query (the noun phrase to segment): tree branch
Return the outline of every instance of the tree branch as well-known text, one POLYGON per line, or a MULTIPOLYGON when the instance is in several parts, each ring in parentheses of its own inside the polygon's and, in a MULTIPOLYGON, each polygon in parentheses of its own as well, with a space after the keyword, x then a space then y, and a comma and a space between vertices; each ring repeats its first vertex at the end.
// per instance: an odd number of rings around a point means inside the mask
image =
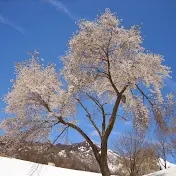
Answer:
POLYGON ((98 150, 96 146, 92 141, 87 135, 88 134, 85 134, 81 128, 71 123, 64 121, 62 117, 60 116, 56 116, 57 119, 58 117, 59 122, 63 124, 68 126, 69 127, 73 128, 74 129, 81 134, 84 138, 90 145, 93 151, 97 161, 98 161, 99 164, 100 162, 100 155, 98 150))
POLYGON ((148 96, 143 92, 137 84, 135 84, 137 88, 140 92, 148 101, 151 105, 152 107, 154 105, 150 100, 148 96))
POLYGON ((128 86, 127 84, 125 87, 124 85, 124 87, 117 98, 115 104, 113 108, 112 114, 110 118, 108 126, 103 137, 103 141, 104 139, 106 141, 108 138, 113 128, 116 118, 117 111, 120 104, 121 99, 122 95, 128 86))
POLYGON ((66 126, 62 131, 55 139, 51 145, 50 143, 50 145, 47 149, 47 151, 51 148, 54 143, 55 145, 55 143, 59 138, 69 127, 70 126, 66 126))
MULTIPOLYGON (((101 157, 98 150, 96 146, 87 135, 87 134, 83 132, 83 130, 79 127, 71 123, 64 121, 62 117, 60 116, 55 116, 58 120, 58 122, 62 124, 72 128, 74 129, 82 135, 87 142, 88 142, 92 149, 96 158, 97 162, 100 163, 100 157, 101 157)), ((49 111, 47 112, 52 112, 47 104, 46 103, 42 105, 49 111)))
POLYGON ((103 120, 102 125, 102 136, 104 134, 106 127, 106 116, 103 105, 95 98, 90 95, 87 93, 85 94, 100 108, 102 115, 103 120))
POLYGON ((111 84, 117 95, 118 96, 119 96, 119 92, 114 83, 112 79, 111 73, 110 70, 111 67, 109 57, 109 51, 108 53, 110 42, 112 37, 112 33, 111 32, 111 37, 109 38, 109 42, 108 42, 106 55, 108 68, 108 77, 111 84))
POLYGON ((87 114, 87 116, 89 120, 92 124, 98 133, 100 137, 101 139, 102 137, 102 135, 99 129, 93 120, 91 115, 88 110, 82 103, 78 98, 77 100, 78 102, 86 112, 87 114))

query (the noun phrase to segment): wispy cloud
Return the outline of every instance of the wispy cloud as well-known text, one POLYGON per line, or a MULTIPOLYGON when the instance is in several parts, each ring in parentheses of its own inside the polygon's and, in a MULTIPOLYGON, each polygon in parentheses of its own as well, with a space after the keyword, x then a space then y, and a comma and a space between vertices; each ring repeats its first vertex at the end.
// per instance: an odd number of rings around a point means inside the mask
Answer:
POLYGON ((99 136, 97 131, 95 130, 91 132, 90 135, 91 136, 98 137, 99 136))
POLYGON ((53 6, 56 7, 57 10, 60 11, 61 11, 67 15, 70 19, 74 20, 78 20, 78 18, 70 12, 70 10, 61 2, 57 0, 45 0, 43 1, 47 2, 53 6))
POLYGON ((112 131, 111 134, 117 136, 121 135, 121 132, 112 131))
POLYGON ((130 121, 125 121, 124 124, 128 126, 132 126, 132 122, 130 121))
POLYGON ((90 124, 87 124, 86 127, 93 128, 94 128, 94 126, 90 124))
POLYGON ((13 22, 1 15, 0 16, 0 23, 5 24, 3 25, 7 25, 19 32, 23 34, 24 34, 24 30, 21 26, 14 22, 13 22))

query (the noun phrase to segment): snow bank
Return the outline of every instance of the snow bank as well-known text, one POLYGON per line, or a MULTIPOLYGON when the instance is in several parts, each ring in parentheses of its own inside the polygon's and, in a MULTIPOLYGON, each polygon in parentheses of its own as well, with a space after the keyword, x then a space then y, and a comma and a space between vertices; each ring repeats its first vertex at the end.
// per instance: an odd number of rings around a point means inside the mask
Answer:
POLYGON ((62 176, 101 176, 101 174, 74 170, 56 167, 47 165, 30 162, 17 159, 4 157, 0 157, 0 175, 5 176, 59 176, 57 175, 62 176))
POLYGON ((161 158, 160 157, 158 165, 162 167, 160 168, 163 169, 163 170, 156 172, 146 175, 147 176, 176 176, 176 165, 167 161, 166 162, 167 169, 165 169, 163 165, 164 165, 164 160, 161 158))
POLYGON ((146 176, 176 176, 176 167, 171 167, 173 168, 170 168, 156 172, 151 174, 145 175, 146 176))
MULTIPOLYGON (((89 172, 81 171, 74 170, 56 167, 48 165, 40 164, 27 161, 25 161, 17 159, 4 157, 0 157, 0 175, 5 176, 59 176, 101 176, 101 174, 89 172)), ((170 168, 160 171, 147 175, 144 176, 176 176, 176 165, 170 163, 170 168)))
MULTIPOLYGON (((161 158, 160 157, 158 165, 160 166, 162 170, 166 169, 164 168, 164 164, 165 164, 163 159, 161 158)), ((166 167, 169 168, 176 167, 176 165, 168 161, 166 161, 166 167)), ((176 174, 174 175, 176 176, 176 174)))

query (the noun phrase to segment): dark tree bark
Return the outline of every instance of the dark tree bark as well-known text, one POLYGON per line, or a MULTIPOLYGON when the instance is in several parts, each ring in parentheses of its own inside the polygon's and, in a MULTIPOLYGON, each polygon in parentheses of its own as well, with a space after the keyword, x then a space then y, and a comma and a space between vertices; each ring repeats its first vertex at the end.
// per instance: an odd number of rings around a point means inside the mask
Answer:
POLYGON ((108 150, 107 145, 107 141, 103 142, 102 141, 101 148, 101 153, 100 166, 101 172, 103 176, 110 176, 110 171, 109 170, 108 163, 107 158, 108 160, 107 153, 107 148, 108 150))

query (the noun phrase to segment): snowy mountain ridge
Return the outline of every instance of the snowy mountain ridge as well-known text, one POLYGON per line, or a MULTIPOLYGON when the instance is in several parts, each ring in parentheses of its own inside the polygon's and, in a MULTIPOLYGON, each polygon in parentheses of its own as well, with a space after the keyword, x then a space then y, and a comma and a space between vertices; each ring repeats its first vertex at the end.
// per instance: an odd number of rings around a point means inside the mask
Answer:
MULTIPOLYGON (((89 144, 85 141, 84 142, 72 144, 70 145, 56 144, 57 147, 61 149, 61 150, 58 154, 61 156, 66 157, 71 154, 75 156, 76 157, 80 157, 78 158, 82 160, 82 162, 86 162, 86 163, 91 165, 93 163, 94 166, 95 164, 98 169, 98 166, 93 155, 92 150, 89 144)), ((119 158, 120 156, 114 152, 112 150, 108 149, 108 162, 110 170, 113 173, 117 172, 122 166, 123 165, 119 162, 119 158)), ((100 153, 100 147, 101 146, 97 145, 99 151, 100 153)))
MULTIPOLYGON (((59 151, 59 154, 65 157, 66 157, 65 150, 63 148, 65 148, 71 152, 72 154, 76 154, 76 156, 80 156, 81 159, 83 155, 83 158, 84 160, 86 156, 86 162, 90 161, 91 164, 92 160, 91 162, 92 156, 92 150, 88 143, 85 140, 84 142, 72 144, 70 145, 57 144, 57 146, 62 146, 62 149, 60 153, 59 151), (64 156, 63 154, 64 152, 64 156)), ((109 149, 108 150, 108 161, 109 167, 112 173, 113 172, 117 172, 121 167, 122 169, 122 164, 119 162, 117 161, 120 161, 120 156, 116 153, 109 149)), ((158 163, 157 164, 163 171, 164 169, 164 160, 161 158, 160 158, 158 163)), ((176 165, 168 161, 166 161, 166 164, 167 168, 176 167, 176 165)), ((97 145, 99 152, 100 150, 100 145, 97 145)))

